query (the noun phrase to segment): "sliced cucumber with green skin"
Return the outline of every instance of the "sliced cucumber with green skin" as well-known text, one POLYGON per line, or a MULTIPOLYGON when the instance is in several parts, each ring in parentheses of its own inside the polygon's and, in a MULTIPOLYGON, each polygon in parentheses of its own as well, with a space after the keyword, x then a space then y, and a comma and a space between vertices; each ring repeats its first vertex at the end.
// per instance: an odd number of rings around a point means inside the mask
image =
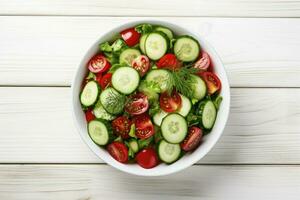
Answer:
POLYGON ((93 114, 94 114, 96 118, 98 118, 110 121, 116 118, 117 117, 111 114, 106 111, 101 103, 100 98, 97 103, 96 103, 94 108, 93 110, 93 114))
POLYGON ((176 41, 174 45, 174 52, 177 58, 182 61, 186 62, 190 62, 194 61, 198 58, 200 51, 200 46, 198 42, 193 38, 189 36, 180 36, 176 41))
POLYGON ((165 27, 160 26, 158 27, 154 30, 159 31, 160 31, 166 34, 169 39, 171 40, 173 37, 173 32, 169 29, 165 27))
POLYGON ((169 164, 175 162, 179 158, 181 153, 181 149, 179 144, 174 144, 166 142, 168 141, 162 140, 159 142, 158 149, 158 154, 160 159, 164 162, 169 164))
POLYGON ((132 61, 140 55, 141 55, 140 51, 136 49, 132 48, 129 48, 125 49, 125 50, 121 52, 119 59, 119 63, 121 64, 125 64, 129 66, 131 66, 132 61))
POLYGON ((149 58, 153 60, 157 60, 161 58, 164 54, 165 55, 168 49, 169 42, 167 37, 164 33, 160 32, 151 32, 146 39, 145 44, 145 50, 146 54, 149 58))
POLYGON ((215 122, 217 114, 217 112, 213 102, 209 100, 205 103, 205 104, 203 108, 202 117, 202 123, 205 129, 211 129, 213 126, 215 122))
POLYGON ((93 106, 91 105, 95 104, 98 98, 100 91, 100 89, 97 82, 95 81, 89 81, 85 86, 82 91, 80 97, 81 104, 86 107, 93 106))
POLYGON ((176 113, 173 113, 168 115, 162 120, 161 127, 162 135, 167 142, 172 143, 179 143, 183 141, 187 135, 188 129, 187 123, 184 117, 176 113))
POLYGON ((207 88, 205 83, 200 77, 195 75, 191 75, 192 77, 193 80, 194 78, 192 85, 191 84, 191 88, 193 91, 194 99, 200 100, 204 98, 206 94, 207 90, 207 88))
POLYGON ((170 84, 168 84, 171 77, 170 72, 166 71, 168 70, 160 69, 154 69, 149 72, 146 77, 146 81, 152 81, 158 84, 161 90, 161 92, 164 92, 169 89, 170 84))
POLYGON ((92 140, 97 144, 102 146, 107 144, 109 141, 109 134, 107 128, 103 122, 97 120, 93 120, 89 122, 88 127, 88 132, 92 140))
POLYGON ((179 114, 185 117, 187 116, 190 111, 192 106, 191 102, 188 98, 181 94, 180 94, 182 102, 181 108, 177 111, 179 114))
POLYGON ((139 84, 140 78, 139 74, 134 68, 130 67, 120 67, 113 73, 112 78, 112 84, 115 89, 120 92, 124 94, 129 94, 136 90, 139 84))
POLYGON ((125 101, 124 104, 120 104, 123 102, 116 101, 112 101, 114 100, 118 100, 118 98, 121 94, 114 89, 115 88, 109 87, 108 86, 100 95, 100 101, 103 106, 105 110, 111 114, 115 115, 120 113, 123 111, 124 107, 125 101), (113 100, 112 99, 111 97, 113 97, 113 100))
POLYGON ((145 42, 148 35, 149 34, 145 34, 143 35, 142 35, 140 39, 140 43, 139 46, 143 54, 147 53, 145 51, 145 42))
POLYGON ((158 126, 161 126, 162 121, 164 118, 165 117, 169 114, 165 112, 166 111, 160 110, 160 111, 156 113, 153 117, 153 119, 154 123, 158 126))

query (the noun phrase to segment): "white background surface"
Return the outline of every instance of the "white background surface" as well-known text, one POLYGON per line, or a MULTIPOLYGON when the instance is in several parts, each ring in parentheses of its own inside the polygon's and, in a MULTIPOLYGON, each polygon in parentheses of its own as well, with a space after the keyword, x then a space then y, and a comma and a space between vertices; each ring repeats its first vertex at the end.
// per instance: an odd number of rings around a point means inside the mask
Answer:
POLYGON ((193 1, 189 0, 148 1, 144 0, 119 1, 115 0, 87 0, 83 1, 65 0, 0 0, 0 199, 64 199, 215 199, 299 199, 300 193, 300 53, 300 1, 294 0, 287 1, 271 0, 254 1, 230 0, 193 1), (143 178, 125 174, 110 167, 94 156, 80 138, 73 125, 70 109, 70 82, 79 61, 86 50, 103 32, 131 19, 140 19, 141 17, 162 18, 197 31, 211 43, 220 55, 226 67, 232 89, 232 99, 231 112, 225 132, 213 150, 196 165, 174 175, 152 178, 143 178))

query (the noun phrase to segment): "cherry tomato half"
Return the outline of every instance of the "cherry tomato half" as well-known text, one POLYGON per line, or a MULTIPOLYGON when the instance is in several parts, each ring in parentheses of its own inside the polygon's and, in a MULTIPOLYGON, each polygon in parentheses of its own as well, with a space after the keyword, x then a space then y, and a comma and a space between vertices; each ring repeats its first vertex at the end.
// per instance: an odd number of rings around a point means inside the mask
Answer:
POLYGON ((136 28, 129 28, 125 30, 124 29, 121 33, 120 32, 121 36, 127 45, 131 47, 137 44, 138 43, 139 43, 140 36, 140 32, 139 34, 135 29, 136 28))
POLYGON ((188 134, 184 140, 181 144, 181 148, 185 151, 190 151, 195 149, 196 148, 197 148, 201 141, 202 137, 202 130, 199 128, 195 126, 189 127, 188 134))
POLYGON ((131 66, 139 72, 140 76, 144 76, 149 69, 150 67, 150 62, 148 57, 144 55, 141 55, 139 56, 133 60, 131 66))
POLYGON ((143 113, 146 112, 149 107, 148 97, 142 93, 140 92, 129 96, 129 100, 126 104, 125 107, 125 111, 132 115, 138 115, 143 113))
POLYGON ((160 96, 160 105, 161 109, 165 111, 166 112, 173 112, 177 110, 181 107, 182 101, 180 96, 177 92, 173 91, 170 96, 167 92, 162 93, 160 96))
POLYGON ((154 167, 158 165, 159 161, 158 157, 155 150, 152 148, 146 148, 142 150, 136 155, 136 160, 138 164, 142 167, 146 169, 149 169, 154 167))
POLYGON ((85 113, 86 121, 89 122, 95 119, 95 117, 92 111, 92 109, 88 109, 85 113))
POLYGON ((125 116, 121 116, 119 117, 118 117, 112 121, 112 127, 115 134, 120 136, 124 139, 128 139, 130 137, 129 134, 131 127, 131 121, 125 116))
POLYGON ((135 129, 135 134, 138 138, 143 139, 145 139, 150 137, 155 134, 154 127, 154 126, 149 116, 149 115, 145 114, 134 116, 132 120, 135 125, 136 131, 135 129))
POLYGON ((103 89, 104 90, 107 86, 111 84, 112 73, 108 73, 106 74, 101 78, 100 83, 101 89, 103 89))
POLYGON ((221 89, 221 82, 219 78, 214 73, 210 72, 204 72, 200 73, 200 75, 204 80, 206 83, 208 89, 208 93, 211 94, 213 94, 221 89))
POLYGON ((102 73, 108 70, 110 67, 111 66, 107 59, 102 55, 100 54, 96 54, 98 55, 93 56, 90 60, 88 64, 88 68, 91 72, 96 73, 100 73, 100 72, 102 73))
POLYGON ((201 71, 204 71, 208 70, 208 69, 210 66, 211 61, 209 56, 206 52, 202 51, 200 55, 198 60, 195 62, 194 67, 195 68, 201 71))
POLYGON ((125 144, 121 142, 113 142, 107 146, 107 149, 110 155, 116 160, 122 163, 126 163, 128 160, 128 150, 125 144))
POLYGON ((156 62, 157 67, 159 68, 163 68, 173 70, 179 69, 181 67, 182 63, 178 60, 174 54, 169 53, 165 55, 161 58, 160 58, 158 62, 156 62))

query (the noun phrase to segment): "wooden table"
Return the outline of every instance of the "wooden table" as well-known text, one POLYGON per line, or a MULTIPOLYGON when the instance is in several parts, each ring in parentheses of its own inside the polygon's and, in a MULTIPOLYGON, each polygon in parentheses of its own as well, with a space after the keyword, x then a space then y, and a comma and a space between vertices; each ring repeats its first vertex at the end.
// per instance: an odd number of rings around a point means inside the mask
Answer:
POLYGON ((72 200, 113 199, 218 199, 224 200, 261 199, 300 199, 300 18, 300 0, 265 0, 255 1, 231 0, 224 1, 212 0, 165 0, 157 1, 135 0, 128 1, 114 0, 0 0, 0 169, 0 200, 23 199, 29 200, 38 199, 72 200), (213 45, 222 58, 229 76, 232 94, 231 113, 225 132, 217 144, 209 154, 197 164, 177 174, 162 177, 146 178, 126 174, 106 165, 90 151, 80 138, 74 127, 71 115, 70 83, 79 62, 86 50, 103 32, 123 23, 147 17, 175 22, 199 33, 213 45))

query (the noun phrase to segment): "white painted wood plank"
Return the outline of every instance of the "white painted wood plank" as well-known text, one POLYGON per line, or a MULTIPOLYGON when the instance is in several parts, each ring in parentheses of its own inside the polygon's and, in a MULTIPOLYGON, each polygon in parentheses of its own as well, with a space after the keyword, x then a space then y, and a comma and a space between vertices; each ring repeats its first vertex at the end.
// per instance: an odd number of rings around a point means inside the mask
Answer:
POLYGON ((189 199, 230 200, 254 200, 252 199, 263 200, 269 199, 278 200, 298 200, 300 193, 300 166, 193 166, 179 173, 167 176, 148 178, 129 175, 118 171, 106 165, 2 165, 0 168, 0 198, 7 200, 30 200, 41 199, 72 200, 76 199, 81 200, 110 199, 141 199, 145 200, 162 199, 180 199, 185 200, 189 199))
MULTIPOLYGON (((118 25, 137 18, 124 18, 74 17, 0 17, 0 85, 69 85, 79 62, 87 49, 101 34, 118 25)), ((158 18, 168 21, 177 23, 201 34, 214 46, 225 64, 231 86, 246 87, 300 87, 300 58, 298 54, 300 39, 300 19, 244 19, 236 18, 232 19, 220 18, 158 18)))
MULTIPOLYGON (((1 87, 0 92, 0 163, 101 163, 102 161, 95 156, 81 140, 77 132, 74 127, 71 114, 70 97, 70 88, 28 88, 24 87, 12 88, 14 87, 6 88, 1 87)), ((224 133, 220 140, 214 148, 200 163, 220 163, 229 164, 233 163, 266 164, 300 164, 300 129, 299 125, 300 117, 300 89, 232 89, 232 104, 230 117, 224 133)))
POLYGON ((256 1, 228 0, 224 1, 216 0, 204 1, 206 0, 187 0, 183 1, 179 0, 158 0, 154 1, 140 0, 123 1, 113 0, 87 0, 83 1, 61 0, 28 0, 24 1, 20 0, 0 0, 0 14, 5 15, 87 15, 110 16, 233 16, 256 17, 300 17, 300 0, 264 0, 256 1))

